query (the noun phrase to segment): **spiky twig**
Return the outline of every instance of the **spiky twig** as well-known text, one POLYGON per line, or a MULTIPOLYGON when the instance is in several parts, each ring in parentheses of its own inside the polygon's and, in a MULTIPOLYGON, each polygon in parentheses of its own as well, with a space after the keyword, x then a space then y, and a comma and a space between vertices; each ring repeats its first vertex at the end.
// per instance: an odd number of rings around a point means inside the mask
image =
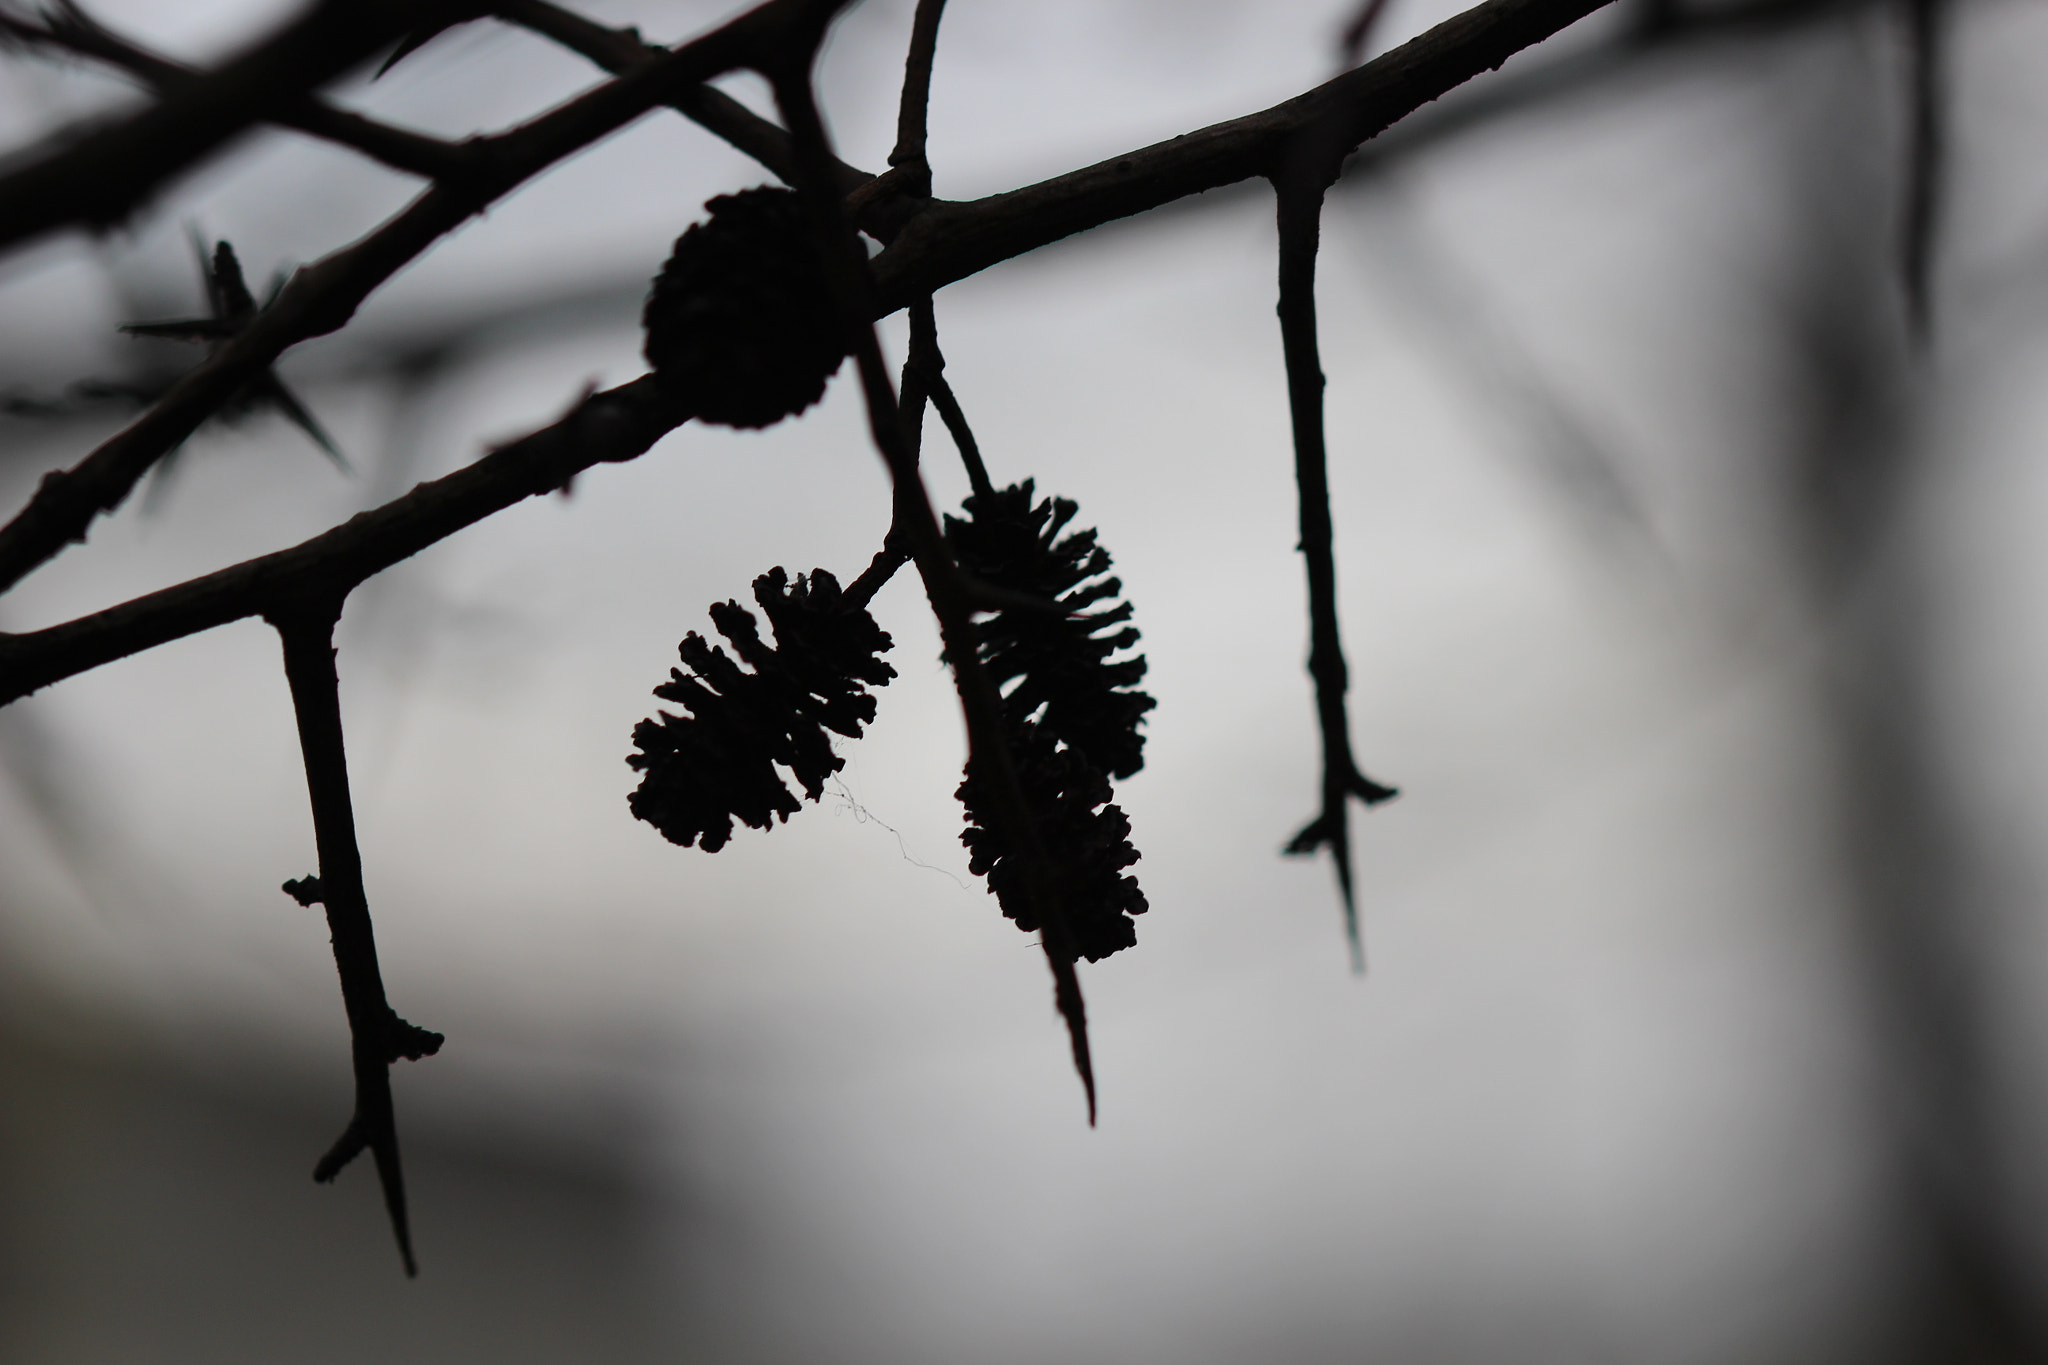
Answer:
POLYGON ((1348 802, 1353 796, 1373 805, 1398 793, 1362 774, 1351 751, 1346 699, 1348 679, 1336 604, 1336 581, 1323 418, 1324 377, 1319 362, 1314 295, 1314 277, 1322 197, 1335 166, 1305 147, 1302 156, 1274 177, 1279 233, 1279 312, 1287 373, 1299 499, 1300 543, 1307 576, 1311 632, 1308 668, 1314 680, 1322 748, 1321 811, 1285 848, 1302 856, 1328 847, 1333 854, 1344 910, 1346 933, 1354 970, 1363 971, 1363 947, 1358 927, 1348 821, 1348 802))
MULTIPOLYGON (((241 266, 229 242, 219 240, 209 258, 202 241, 194 240, 211 313, 207 317, 127 324, 120 329, 133 335, 205 342, 216 351, 249 326, 260 310, 245 281, 241 266)), ((263 370, 222 403, 218 415, 231 421, 262 408, 273 408, 300 429, 345 473, 350 466, 339 448, 294 393, 283 382, 272 367, 263 370)))
POLYGON ((402 1020, 389 1007, 382 982, 353 819, 332 638, 342 601, 337 595, 276 612, 269 618, 279 633, 302 746, 319 859, 319 876, 287 883, 284 889, 302 904, 324 903, 350 1031, 355 1090, 354 1112, 343 1134, 315 1166, 314 1179, 326 1183, 365 1148, 373 1154, 388 1213, 408 1277, 418 1274, 411 1242, 388 1067, 399 1058, 416 1059, 437 1052, 444 1037, 402 1020))

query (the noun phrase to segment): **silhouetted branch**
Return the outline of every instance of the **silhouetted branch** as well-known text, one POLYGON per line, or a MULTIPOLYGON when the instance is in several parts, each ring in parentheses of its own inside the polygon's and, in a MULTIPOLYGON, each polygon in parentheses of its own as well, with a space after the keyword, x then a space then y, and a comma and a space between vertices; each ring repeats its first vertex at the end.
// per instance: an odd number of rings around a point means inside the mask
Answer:
POLYGON ((308 879, 286 883, 285 890, 304 905, 317 898, 325 908, 350 1031, 355 1091, 354 1113, 343 1134, 317 1164, 313 1176, 324 1184, 366 1147, 372 1154, 407 1276, 418 1274, 410 1236, 388 1066, 403 1056, 414 1060, 437 1052, 444 1037, 400 1020, 385 999, 353 820, 332 639, 343 601, 339 595, 312 598, 272 613, 269 619, 279 632, 302 745, 319 859, 317 886, 308 879))
MULTIPOLYGON (((1891 2, 1887 0, 1747 0, 1743 3, 1679 5, 1662 0, 1652 0, 1638 7, 1634 24, 1616 31, 1606 42, 1572 51, 1462 90, 1458 99, 1433 106, 1373 139, 1357 155, 1377 161, 1410 156, 1464 134, 1522 115, 1553 99, 1587 97, 1603 83, 1639 69, 1646 61, 1695 45, 1781 35, 1820 20, 1891 2)), ((1338 183, 1338 192, 1358 182, 1349 175, 1338 183)))
POLYGON ((397 0, 323 0, 300 19, 253 50, 208 75, 185 82, 152 107, 92 131, 66 130, 13 158, 18 168, 0 178, 0 248, 73 224, 97 228, 120 222, 163 184, 251 126, 270 119, 328 81, 363 62, 427 16, 456 8, 465 0, 444 0, 429 6, 397 0))
POLYGON ((843 0, 773 0, 740 18, 506 133, 466 144, 474 168, 458 182, 438 182, 393 219, 361 241, 297 272, 281 294, 236 338, 178 381, 161 402, 71 470, 46 475, 27 507, 0 531, 0 590, 5 590, 70 543, 83 539, 94 516, 119 506, 148 467, 177 445, 292 344, 341 328, 368 294, 449 231, 537 172, 671 98, 675 91, 752 59, 757 49, 771 49, 784 19, 832 12, 843 0))
POLYGON ((1362 942, 1358 927, 1348 826, 1349 800, 1354 796, 1372 805, 1398 794, 1364 776, 1356 766, 1350 744, 1346 698, 1348 679, 1336 603, 1336 580, 1323 419, 1324 376, 1319 363, 1314 287, 1321 204, 1334 163, 1310 153, 1302 162, 1274 179, 1279 235, 1279 314, 1287 374, 1299 496, 1300 548, 1305 560, 1310 614, 1309 671, 1314 681, 1322 748, 1321 812, 1286 846, 1289 853, 1308 854, 1327 847, 1333 855, 1344 906, 1346 932, 1355 971, 1364 971, 1362 942))
MULTIPOLYGON (((339 108, 318 97, 308 94, 279 102, 270 120, 360 152, 392 168, 433 179, 460 174, 467 163, 458 144, 391 126, 339 108)), ((0 40, 11 39, 97 59, 134 75, 167 96, 205 77, 193 69, 142 48, 105 27, 70 0, 63 0, 41 25, 0 14, 0 40)))
MULTIPOLYGON (((610 29, 544 0, 507 0, 496 7, 499 17, 548 38, 618 75, 665 56, 669 50, 643 41, 636 29, 610 29)), ((793 149, 788 132, 711 85, 700 84, 677 91, 666 103, 766 167, 786 183, 793 183, 793 149)), ((836 174, 843 193, 875 179, 872 175, 840 162, 836 174)))
POLYGON ((938 30, 946 0, 917 0, 899 105, 897 141, 889 157, 889 166, 902 175, 904 191, 918 197, 930 197, 932 173, 927 154, 929 96, 938 30))
POLYGON ((909 353, 905 376, 914 372, 939 413, 961 457, 974 492, 985 495, 994 493, 993 486, 964 412, 944 376, 945 361, 937 339, 935 315, 932 300, 927 297, 912 306, 909 353))
POLYGON ((1085 1013, 1075 965, 1079 952, 1056 891, 1049 857, 1004 736, 1001 697, 978 658, 972 616, 974 601, 945 544, 912 451, 906 445, 898 408, 870 319, 875 313, 868 276, 859 269, 860 250, 833 183, 834 158, 808 81, 809 53, 799 65, 793 54, 767 73, 797 146, 799 181, 847 329, 849 348, 857 361, 871 436, 890 472, 895 493, 894 520, 924 582, 961 701, 968 737, 968 773, 992 799, 991 814, 1019 866, 1023 893, 1041 928, 1041 945, 1054 974, 1056 1006, 1067 1025, 1074 1062, 1086 1092, 1091 1127, 1096 1121, 1096 1095, 1085 1013))
POLYGON ((1303 129, 1320 128, 1331 143, 1349 151, 1406 115, 1607 4, 1611 0, 1487 0, 1356 69, 1269 109, 1161 142, 1028 187, 969 202, 934 200, 910 218, 872 265, 882 309, 889 312, 978 271, 1075 233, 1234 182, 1275 173, 1303 129))
MULTIPOLYGON (((561 423, 308 542, 44 631, 0 637, 0 703, 125 655, 265 610, 269 600, 287 601, 295 586, 331 577, 351 584, 534 492, 550 491, 592 463, 632 458, 686 417, 640 381, 592 397, 561 423), (562 433, 601 426, 580 446, 562 433)), ((1400 91, 1365 101, 1381 112, 1403 99, 1421 99, 1450 70, 1484 66, 1506 39, 1473 15, 1498 14, 1514 39, 1535 42, 1601 0, 1491 0, 1482 6, 1296 101, 1021 190, 966 204, 933 204, 907 233, 872 261, 878 315, 911 279, 950 279, 1097 223, 1165 201, 1147 181, 1156 172, 1183 184, 1228 171, 1260 176, 1280 130, 1304 126, 1297 104, 1328 110, 1333 85, 1355 92, 1385 79, 1400 91), (1474 45, 1466 54, 1445 51, 1458 40, 1474 45), (998 209, 1011 204, 1021 228, 998 209)), ((361 298, 468 212, 438 186, 377 233, 302 270, 244 334, 176 384, 162 403, 71 471, 47 476, 28 508, 0 532, 0 589, 12 583, 82 532, 97 511, 117 505, 159 452, 174 445, 289 344, 341 326, 361 298)), ((529 125, 485 144, 522 139, 502 156, 518 166, 569 152, 587 101, 600 101, 595 113, 624 121, 619 103, 651 98, 662 80, 686 85, 739 59, 744 20, 782 5, 801 17, 799 0, 775 2, 529 125)))
POLYGON ((557 422, 290 549, 262 556, 40 632, 0 636, 0 705, 63 678, 162 643, 247 617, 285 611, 309 597, 340 597, 374 574, 527 497, 558 491, 573 475, 598 463, 633 459, 688 417, 648 376, 589 397, 557 422))
POLYGON ((1905 0, 1909 121, 1900 244, 1900 265, 1909 331, 1916 341, 1925 341, 1931 323, 1930 280, 1944 158, 1940 0, 1905 0))

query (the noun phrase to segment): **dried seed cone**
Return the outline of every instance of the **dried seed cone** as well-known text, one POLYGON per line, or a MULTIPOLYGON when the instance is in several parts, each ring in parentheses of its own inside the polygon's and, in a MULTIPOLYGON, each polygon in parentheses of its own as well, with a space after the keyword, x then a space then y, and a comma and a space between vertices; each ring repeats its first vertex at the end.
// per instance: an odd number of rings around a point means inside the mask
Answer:
POLYGON ((766 427, 815 403, 846 353, 827 281, 817 259, 796 193, 785 189, 761 187, 709 200, 707 221, 692 226, 680 238, 655 282, 644 310, 645 355, 654 372, 702 421, 742 428, 766 427))
MULTIPOLYGON (((1048 892, 1058 899, 1073 952, 1094 963, 1137 942, 1132 916, 1145 913, 1149 903, 1134 878, 1122 872, 1141 857, 1130 842, 1131 827, 1125 813, 1113 803, 1109 779, 1075 748, 1059 746, 1042 726, 1027 721, 1012 728, 1009 745, 1026 802, 1032 810, 1050 862, 1048 892)), ((1027 933, 1043 927, 1027 894, 1024 870, 1000 827, 989 818, 991 803, 971 761, 957 794, 969 818, 961 840, 970 853, 970 871, 985 878, 1005 914, 1027 933)))
POLYGON ((755 579, 752 592, 775 634, 772 647, 762 638, 755 615, 731 601, 711 606, 710 615, 733 653, 692 632, 678 648, 688 673, 676 669, 653 694, 686 710, 682 717, 663 711, 635 726, 629 765, 645 775, 628 800, 634 816, 655 826, 671 842, 715 852, 731 838, 735 820, 761 830, 801 809, 789 780, 813 803, 821 797, 825 780, 842 767, 827 731, 856 740, 877 712, 870 688, 879 689, 896 674, 880 657, 892 644, 865 609, 846 605, 835 577, 821 569, 791 582, 781 566, 755 579))

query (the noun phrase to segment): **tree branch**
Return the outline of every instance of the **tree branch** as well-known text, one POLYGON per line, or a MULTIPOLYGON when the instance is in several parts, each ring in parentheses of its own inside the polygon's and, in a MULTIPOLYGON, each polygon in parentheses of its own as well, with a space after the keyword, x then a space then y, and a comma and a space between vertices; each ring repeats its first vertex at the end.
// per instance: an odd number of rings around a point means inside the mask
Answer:
POLYGON ((99 228, 121 221, 166 182, 257 122, 267 121, 305 94, 362 62, 414 26, 464 1, 445 0, 426 6, 394 0, 322 0, 309 13, 267 41, 213 73, 189 81, 149 109, 92 131, 65 130, 13 159, 19 167, 0 178, 0 248, 73 224, 99 228))
POLYGON ((882 308, 888 312, 999 262, 1093 227, 1234 182, 1275 173, 1297 134, 1312 126, 1326 128, 1332 141, 1348 151, 1445 92, 1605 5, 1612 0, 1487 0, 1377 58, 1283 104, 1113 158, 1033 186, 968 202, 934 200, 905 224, 890 246, 871 262, 882 308))
POLYGON ((757 49, 770 48, 784 21, 834 9, 845 0, 773 0, 740 18, 506 133, 467 144, 475 169, 460 182, 438 182, 393 219, 361 241, 297 272, 280 296, 242 332, 172 386, 157 405, 71 470, 46 475, 26 508, 0 530, 0 592, 72 543, 83 539, 95 515, 117 508, 152 464, 183 441, 247 382, 266 369, 290 345, 343 327, 367 295, 435 242, 516 185, 707 77, 753 59, 757 49))
POLYGON ((1944 158, 1942 66, 1942 18, 1938 0, 1905 0, 1909 121, 1900 242, 1900 263, 1909 332, 1916 342, 1925 342, 1931 322, 1930 279, 1944 158))
POLYGON ((894 520, 922 578, 954 676, 967 731, 968 769, 995 797, 995 814, 1022 869, 1026 898, 1042 926, 1040 942, 1055 979, 1055 1006, 1067 1025, 1075 1065, 1084 1086, 1091 1127, 1096 1123, 1097 1101, 1084 1004, 1078 984, 1076 948, 1051 871, 1052 864, 1005 739, 1000 694, 980 662, 972 618, 974 603, 945 543, 912 451, 907 445, 871 318, 875 313, 868 276, 858 268, 859 248, 832 180, 833 159, 808 80, 809 53, 800 67, 792 60, 768 73, 797 147, 799 182, 857 362, 872 438, 890 472, 895 493, 894 520))
MULTIPOLYGON (((274 122, 350 148, 393 168, 431 179, 460 175, 468 164, 460 145, 388 125, 336 107, 315 95, 306 94, 281 103, 271 116, 274 122)), ((171 94, 205 78, 200 72, 142 48, 105 27, 70 0, 66 0, 39 25, 0 14, 0 37, 97 59, 139 78, 162 94, 171 94)))
POLYGON ((595 463, 633 459, 688 417, 646 377, 585 399, 559 421, 444 477, 302 543, 130 601, 91 616, 33 633, 0 636, 0 705, 63 678, 178 638, 252 616, 280 614, 309 599, 338 599, 374 574, 527 497, 552 492, 595 463))
POLYGON ((909 353, 906 375, 914 368, 933 405, 938 411, 961 457, 974 492, 982 496, 993 496, 994 488, 963 410, 944 376, 945 359, 938 344, 933 301, 927 297, 912 306, 909 353))
MULTIPOLYGON (((666 54, 667 49, 644 42, 636 29, 610 29, 544 0, 507 0, 496 8, 499 17, 555 41, 614 74, 625 73, 666 54)), ((711 85, 701 83, 677 92, 667 104, 756 160, 788 185, 794 178, 794 149, 787 131, 711 85)), ((839 162, 834 173, 843 194, 875 179, 874 175, 839 162)))
MULTIPOLYGON (((313 585, 337 581, 351 584, 526 496, 558 487, 573 473, 601 461, 630 459, 688 416, 663 403, 645 378, 589 399, 560 423, 300 545, 32 634, 0 635, 0 704, 126 655, 266 610, 313 585)), ((1257 175, 1268 127, 1298 100, 1285 105, 993 199, 942 206, 950 214, 944 228, 907 233, 872 262, 881 312, 892 287, 900 293, 912 280, 960 278, 963 262, 996 260, 1081 229, 1074 214, 1090 205, 1112 219, 1133 196, 1157 199, 1147 180, 1163 160, 1201 162, 1210 176, 1223 157, 1257 175), (1027 224, 1020 232, 989 206, 1007 201, 1027 224), (1118 177, 1133 182, 1129 189, 1112 192, 1118 177)), ((369 249, 397 224, 305 271, 253 327, 260 340, 238 339, 242 364, 254 371, 283 349, 295 328, 270 315, 294 308, 349 306, 410 255, 385 263, 410 244, 382 245, 385 256, 370 258, 369 249)), ((1442 55, 1444 25, 1346 76, 1343 81, 1399 80, 1406 97, 1421 100, 1429 86, 1408 74, 1426 63, 1419 56, 1388 68, 1384 63, 1417 46, 1445 67, 1485 65, 1501 41, 1489 27, 1466 22, 1456 29, 1483 49, 1462 59, 1442 55)), ((1598 0, 1491 0, 1472 13, 1506 11, 1532 43, 1598 0), (1531 9, 1543 12, 1543 25, 1526 19, 1531 9)), ((6 547, 28 513, 0 533, 0 582, 9 581, 6 547)), ((196 386, 204 365, 173 393, 196 386)), ((153 413, 136 426, 170 420, 153 413)), ((225 381, 213 378, 205 398, 225 381)))
POLYGON ((409 1229, 388 1067, 401 1057, 416 1059, 437 1052, 444 1038, 400 1019, 389 1006, 382 983, 353 821, 332 638, 341 607, 340 596, 316 597, 270 617, 280 636, 302 745, 319 860, 318 883, 288 882, 285 890, 303 903, 324 902, 350 1032, 355 1091, 354 1113, 343 1134, 316 1166, 315 1179, 326 1183, 366 1147, 374 1157, 386 1206, 408 1277, 418 1275, 409 1229))
POLYGON ((932 173, 927 154, 929 96, 938 30, 946 0, 917 0, 899 105, 897 142, 889 157, 889 166, 902 174, 904 191, 920 198, 930 198, 932 173))
POLYGON ((1346 697, 1348 677, 1336 604, 1336 580, 1323 415, 1324 375, 1320 368, 1314 290, 1321 204, 1335 163, 1307 148, 1301 161, 1274 179, 1279 237, 1279 312, 1288 384, 1299 500, 1300 548, 1305 561, 1311 624, 1308 669, 1314 681, 1322 746, 1321 812, 1286 846, 1289 853, 1306 854, 1328 847, 1333 855, 1344 906, 1346 932, 1354 971, 1364 971, 1362 940, 1358 929, 1348 828, 1349 800, 1355 796, 1373 805, 1398 793, 1367 778, 1356 767, 1350 744, 1346 697))

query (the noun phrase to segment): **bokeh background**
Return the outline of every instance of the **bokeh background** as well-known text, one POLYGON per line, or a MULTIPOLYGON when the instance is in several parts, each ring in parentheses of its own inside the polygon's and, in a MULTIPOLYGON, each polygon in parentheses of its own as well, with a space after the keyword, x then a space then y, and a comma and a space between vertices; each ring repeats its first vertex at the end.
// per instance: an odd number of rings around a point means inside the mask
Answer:
MULTIPOLYGON (((423 1276, 403 1279, 367 1169, 321 1189, 305 1176, 349 1112, 346 1036, 323 925, 276 890, 315 861, 276 639, 249 621, 99 669, 0 711, 0 1345, 8 1361, 1175 1362, 2036 1361, 2048 1206, 2048 609, 2048 386, 2048 9, 2027 0, 1957 0, 1940 8, 1946 99, 1931 337, 1910 343, 1898 264, 1909 111, 1903 13, 1879 3, 1606 12, 1396 129, 1331 192, 1319 278, 1343 609, 1361 761, 1403 797, 1355 820, 1369 974, 1349 973, 1330 868, 1277 855, 1313 808, 1317 773, 1267 191, 1247 185, 1087 234, 947 288, 937 302, 950 373, 995 475, 1077 499, 1136 603, 1156 697, 1144 773, 1122 786, 1151 903, 1136 950, 1084 970, 1104 1108, 1090 1131, 1038 952, 966 872, 953 799, 963 740, 933 631, 908 574, 877 599, 901 675, 822 805, 708 857, 627 817, 629 735, 684 635, 771 565, 857 572, 887 525, 887 484, 843 374, 820 409, 762 434, 692 428, 446 542, 358 591, 341 625, 343 696, 368 882, 393 1004, 450 1042, 395 1076, 423 1276)), ((209 429, 119 514, 0 603, 0 629, 31 630, 304 538, 640 372, 636 314, 649 277, 705 199, 766 177, 706 133, 663 113, 531 183, 377 293, 347 332, 300 347, 282 369, 352 460, 346 477, 275 417, 209 429)), ((1332 74, 1347 6, 1329 0, 953 0, 942 28, 931 123, 938 193, 989 194, 1278 101, 1332 74)), ((257 282, 364 233, 410 197, 406 180, 293 134, 260 133, 114 233, 51 239, 0 262, 0 507, 116 429, 127 413, 76 384, 157 382, 193 356, 114 328, 196 310, 192 235, 231 240, 257 282)), ((448 136, 502 126, 586 87, 594 72, 528 33, 475 24, 338 99, 448 136)), ((866 0, 834 32, 821 83, 843 155, 879 167, 891 142, 908 0, 866 0)), ((98 0, 93 13, 167 52, 206 61, 291 12, 251 0, 98 0)), ((13 146, 134 94, 85 66, 10 59, 0 69, 0 134, 13 146)), ((727 5, 587 2, 582 11, 672 41, 717 23, 727 5)), ((1374 47, 1420 32, 1453 6, 1392 0, 1374 47)), ((942 504, 967 489, 934 422, 926 465, 942 504)))

